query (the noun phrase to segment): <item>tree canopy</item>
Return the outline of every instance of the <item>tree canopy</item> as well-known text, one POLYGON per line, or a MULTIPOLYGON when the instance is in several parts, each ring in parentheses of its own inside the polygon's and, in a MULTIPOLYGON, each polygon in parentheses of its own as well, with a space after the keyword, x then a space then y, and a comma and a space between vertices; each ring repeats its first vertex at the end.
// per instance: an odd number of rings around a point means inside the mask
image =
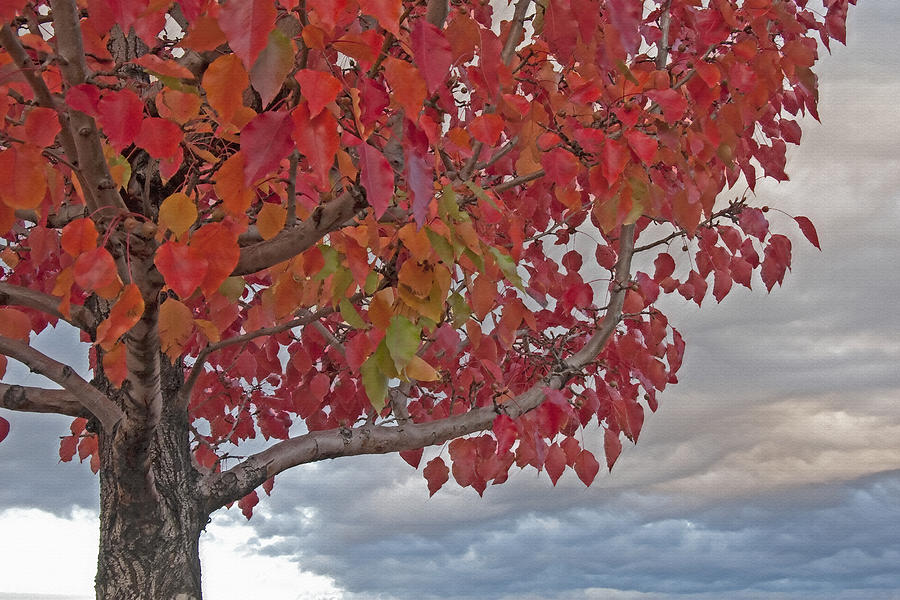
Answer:
MULTIPOLYGON (((686 344, 656 304, 661 294, 677 294, 697 304, 726 297, 733 285, 780 285, 791 263, 790 231, 775 231, 752 193, 760 176, 784 181, 787 145, 801 142, 797 115, 816 113, 818 42, 844 41, 848 0, 828 0, 816 11, 803 0, 519 0, 509 4, 462 0, 257 0, 237 1, 13 0, 0 6, 0 236, 0 375, 10 356, 63 388, 55 391, 0 382, 0 406, 11 410, 58 413, 75 417, 59 451, 64 461, 77 455, 101 473, 101 517, 121 516, 102 525, 98 598, 122 592, 114 580, 123 561, 163 551, 162 537, 192 547, 168 588, 199 594, 196 536, 209 513, 236 500, 246 516, 283 470, 327 458, 394 451, 419 468, 425 446, 450 444, 421 468, 432 495, 452 477, 479 492, 505 481, 512 466, 543 469, 554 484, 567 468, 590 486, 603 463, 611 470, 626 439, 637 442, 647 409, 656 411, 659 393, 676 381, 686 344), (29 345, 30 336, 62 321, 74 326, 90 344, 91 381, 29 345), (175 516, 192 524, 179 534, 148 524, 175 516), (583 447, 580 430, 600 427, 604 448, 583 447), (143 540, 144 554, 112 548, 121 539, 143 540), (267 448, 242 457, 241 443, 262 437, 267 448)), ((818 247, 815 229, 805 216, 792 217, 801 234, 818 247)), ((0 417, 0 441, 10 424, 0 417)))

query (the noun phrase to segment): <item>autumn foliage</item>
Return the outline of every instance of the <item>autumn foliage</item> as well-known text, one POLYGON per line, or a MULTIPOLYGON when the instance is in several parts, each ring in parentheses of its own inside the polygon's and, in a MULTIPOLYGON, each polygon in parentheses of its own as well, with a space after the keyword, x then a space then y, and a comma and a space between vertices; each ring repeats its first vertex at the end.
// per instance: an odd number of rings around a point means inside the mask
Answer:
MULTIPOLYGON (((110 456, 137 439, 151 440, 163 414, 182 413, 202 497, 209 511, 237 499, 248 518, 258 500, 255 489, 288 467, 338 456, 396 451, 419 468, 424 446, 445 444, 421 467, 431 494, 452 478, 479 493, 506 480, 512 466, 544 470, 554 485, 568 468, 589 486, 602 466, 612 469, 625 438, 635 443, 662 390, 676 382, 686 343, 655 304, 664 293, 697 303, 722 300, 735 285, 771 288, 785 279, 797 230, 818 247, 811 221, 753 205, 758 178, 785 180, 786 145, 800 143, 799 115, 816 114, 818 42, 843 41, 848 0, 826 0, 820 12, 800 0, 564 0, 506 3, 379 0, 8 1, 0 3, 0 236, 0 374, 12 357, 59 384, 59 393, 1 383, 2 407, 75 416, 59 455, 105 465, 98 440, 110 435, 110 456), (90 345, 91 382, 27 345, 33 334, 68 321, 90 345), (269 449, 243 459, 231 458, 243 441, 263 437, 269 449), (601 428, 602 440, 581 433, 601 428)), ((154 467, 149 460, 118 468, 145 473, 149 488, 128 488, 123 503, 152 492, 154 467)))

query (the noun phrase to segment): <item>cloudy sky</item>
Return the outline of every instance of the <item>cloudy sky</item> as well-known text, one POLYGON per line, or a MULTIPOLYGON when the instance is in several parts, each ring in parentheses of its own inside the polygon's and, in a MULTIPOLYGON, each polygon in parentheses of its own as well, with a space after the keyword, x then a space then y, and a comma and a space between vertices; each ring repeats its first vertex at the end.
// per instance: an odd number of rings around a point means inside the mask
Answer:
MULTIPOLYGON (((788 162, 792 182, 759 188, 760 201, 814 219, 822 242, 821 254, 804 241, 790 219, 770 212, 770 220, 795 239, 793 270, 783 287, 766 296, 759 281, 753 293, 740 288, 718 306, 709 297, 700 311, 671 298, 664 307, 689 342, 680 384, 664 392, 659 412, 647 420, 639 445, 626 448, 612 474, 601 477, 588 490, 568 471, 555 488, 532 470, 512 472, 509 483, 488 489, 483 500, 472 490, 449 485, 429 500, 424 480, 396 456, 354 458, 307 466, 279 478, 272 498, 264 499, 250 524, 236 511, 217 514, 202 545, 206 600, 236 598, 368 600, 503 598, 530 599, 876 599, 900 598, 900 317, 897 311, 900 209, 900 60, 895 43, 900 4, 894 0, 862 0, 850 17, 849 48, 839 47, 820 64, 822 124, 806 123, 803 143, 788 162)), ((6 413, 14 428, 0 450, 0 600, 90 596, 96 558, 97 484, 86 465, 57 465, 55 438, 66 430, 67 419, 6 413)), ((63 341, 40 337, 55 356, 65 351, 63 341)))

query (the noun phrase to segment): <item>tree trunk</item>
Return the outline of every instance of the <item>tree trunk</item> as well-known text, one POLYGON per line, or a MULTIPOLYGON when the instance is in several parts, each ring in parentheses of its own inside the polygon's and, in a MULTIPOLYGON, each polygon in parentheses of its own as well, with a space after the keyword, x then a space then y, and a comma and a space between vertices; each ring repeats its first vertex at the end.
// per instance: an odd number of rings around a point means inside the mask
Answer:
MULTIPOLYGON (((199 537, 208 520, 208 515, 199 501, 196 484, 199 475, 191 463, 187 416, 164 411, 151 448, 155 498, 141 498, 137 502, 129 500, 128 485, 127 457, 121 455, 115 434, 100 434, 100 544, 95 588, 97 600, 201 600, 201 574, 199 554, 199 537)), ((174 394, 181 382, 176 369, 164 362, 162 377, 166 407, 175 405, 174 394)))

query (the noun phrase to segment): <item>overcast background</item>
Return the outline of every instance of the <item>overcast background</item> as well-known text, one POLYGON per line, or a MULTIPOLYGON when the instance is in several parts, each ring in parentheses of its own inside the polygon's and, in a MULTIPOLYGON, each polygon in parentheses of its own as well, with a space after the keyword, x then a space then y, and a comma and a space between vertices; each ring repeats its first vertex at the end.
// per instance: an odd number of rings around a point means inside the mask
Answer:
MULTIPOLYGON (((824 252, 807 244, 789 217, 769 212, 770 221, 794 240, 793 270, 785 284, 768 295, 757 279, 753 293, 739 287, 719 306, 708 296, 701 311, 672 297, 663 306, 689 343, 680 384, 663 393, 659 412, 649 417, 637 447, 627 446, 612 474, 601 475, 589 490, 568 470, 554 489, 545 475, 515 470, 507 484, 488 488, 484 498, 451 483, 429 500, 424 479, 396 456, 352 458, 303 467, 277 479, 273 496, 263 500, 248 524, 237 510, 218 513, 203 540, 205 599, 252 597, 286 600, 317 598, 357 600, 503 598, 541 599, 900 598, 900 320, 898 316, 900 195, 900 109, 900 53, 895 49, 900 6, 895 0, 862 0, 849 19, 849 48, 838 47, 820 63, 822 125, 806 121, 803 142, 789 160, 790 183, 760 187, 760 201, 814 219, 824 252)), ((56 437, 66 432, 68 419, 3 412, 13 427, 0 452, 0 600, 91 596, 96 556, 97 483, 86 465, 58 464, 56 437)), ((60 338, 42 335, 38 343, 56 358, 70 354, 60 338)), ((25 377, 23 371, 10 368, 11 377, 25 377)))

